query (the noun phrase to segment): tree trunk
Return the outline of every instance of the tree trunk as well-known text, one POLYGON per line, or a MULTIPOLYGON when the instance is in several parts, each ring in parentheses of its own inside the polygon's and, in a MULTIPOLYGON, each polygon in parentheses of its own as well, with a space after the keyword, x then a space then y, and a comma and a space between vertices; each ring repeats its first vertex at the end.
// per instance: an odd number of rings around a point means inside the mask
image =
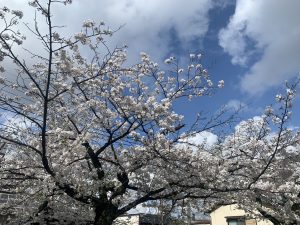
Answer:
POLYGON ((111 206, 102 207, 104 206, 95 207, 95 214, 94 225, 112 225, 113 222, 116 217, 117 209, 117 207, 110 205, 111 206))

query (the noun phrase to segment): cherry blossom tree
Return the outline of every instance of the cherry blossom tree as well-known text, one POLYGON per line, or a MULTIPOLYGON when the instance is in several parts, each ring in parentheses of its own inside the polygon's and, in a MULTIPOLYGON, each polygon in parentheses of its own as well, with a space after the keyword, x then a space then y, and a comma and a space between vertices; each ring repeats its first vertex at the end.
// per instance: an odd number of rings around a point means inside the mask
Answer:
POLYGON ((59 24, 53 24, 53 4, 70 5, 70 0, 35 0, 28 2, 36 11, 33 25, 26 24, 31 38, 35 38, 42 46, 21 52, 26 35, 17 30, 23 16, 23 12, 3 7, 0 11, 0 112, 0 194, 9 195, 6 203, 0 205, 0 213, 9 217, 7 224, 82 224, 111 225, 116 218, 141 204, 164 202, 166 214, 174 208, 189 206, 199 206, 199 199, 210 205, 232 199, 248 211, 257 212, 278 224, 299 222, 299 134, 287 127, 296 86, 288 87, 286 95, 275 96, 280 105, 279 110, 268 106, 264 115, 240 123, 233 134, 227 136, 221 141, 213 145, 193 141, 197 135, 216 127, 228 124, 233 118, 223 110, 205 120, 201 114, 195 115, 195 123, 188 125, 183 115, 176 113, 174 103, 180 99, 188 99, 212 95, 216 88, 224 87, 224 80, 214 85, 207 71, 201 64, 201 54, 191 54, 189 65, 181 67, 176 57, 169 57, 161 67, 142 52, 140 62, 128 67, 126 47, 108 48, 106 40, 116 32, 111 30, 102 22, 97 23, 89 19, 83 23, 81 32, 64 38, 59 24))
POLYGON ((288 122, 290 120, 293 101, 296 95, 296 88, 299 82, 299 80, 292 85, 287 85, 286 93, 282 95, 276 95, 277 104, 266 107, 264 115, 247 120, 242 122, 236 126, 235 131, 232 135, 228 135, 225 139, 215 150, 219 151, 220 159, 226 161, 222 165, 216 179, 222 181, 227 188, 234 190, 235 186, 237 191, 231 191, 224 193, 219 192, 219 197, 214 201, 208 202, 210 209, 215 204, 234 203, 238 203, 240 207, 250 213, 260 217, 269 219, 274 225, 287 224, 299 224, 300 220, 300 203, 299 168, 300 135, 299 128, 292 129, 288 122))
POLYGON ((67 38, 61 35, 60 26, 53 23, 53 4, 68 4, 72 1, 48 0, 33 0, 28 3, 34 8, 37 15, 33 25, 26 25, 30 32, 43 47, 39 49, 26 50, 26 54, 22 55, 20 46, 26 38, 18 29, 18 24, 24 13, 4 7, 0 11, 1 26, 0 37, 0 73, 0 100, 1 116, 0 137, 1 143, 0 192, 10 196, 5 204, 1 204, 1 213, 11 217, 7 223, 30 224, 86 224, 109 225, 119 216, 142 203, 163 199, 180 200, 187 198, 206 198, 219 189, 209 183, 215 173, 214 166, 218 166, 218 160, 208 152, 204 144, 188 146, 188 138, 211 128, 228 123, 233 118, 222 119, 223 111, 204 122, 199 114, 194 124, 188 128, 183 116, 176 113, 172 104, 181 98, 189 99, 211 95, 215 89, 224 85, 224 80, 214 87, 206 69, 201 65, 201 55, 190 54, 190 65, 181 68, 177 59, 171 57, 165 60, 167 71, 163 70, 144 53, 141 53, 141 61, 133 66, 126 66, 126 46, 110 50, 106 44, 106 38, 114 34, 103 22, 98 24, 90 20, 84 21, 81 32, 67 38), (46 31, 40 27, 42 20, 46 22, 46 31), (28 60, 28 53, 33 60, 28 60), (84 50, 86 57, 80 52, 84 50))

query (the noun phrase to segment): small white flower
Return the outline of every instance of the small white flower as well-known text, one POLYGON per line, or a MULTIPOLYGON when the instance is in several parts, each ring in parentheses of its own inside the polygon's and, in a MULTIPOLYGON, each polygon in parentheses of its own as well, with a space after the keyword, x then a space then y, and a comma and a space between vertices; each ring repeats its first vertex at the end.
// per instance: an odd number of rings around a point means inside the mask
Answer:
POLYGON ((182 73, 184 70, 182 68, 178 70, 178 73, 182 73))
POLYGON ((225 84, 224 80, 220 80, 218 83, 218 87, 221 88, 225 87, 224 86, 224 82, 225 84))
POLYGON ((104 34, 107 35, 112 36, 113 34, 112 30, 108 29, 106 30, 104 30, 104 34))
POLYGON ((85 44, 87 40, 85 39, 87 39, 86 34, 85 34, 81 32, 76 34, 75 33, 74 37, 77 41, 78 40, 83 44, 85 44))
POLYGON ((169 58, 165 60, 164 62, 165 64, 169 64, 173 61, 169 58))
POLYGON ((207 82, 207 83, 209 87, 213 86, 213 82, 212 81, 208 79, 207 82))
POLYGON ((10 12, 10 9, 7 7, 5 6, 1 9, 5 12, 10 12))
POLYGON ((280 102, 282 99, 283 101, 283 99, 282 95, 278 94, 275 96, 276 101, 280 102))
POLYGON ((84 21, 82 26, 86 28, 90 28, 94 26, 95 24, 95 22, 91 20, 87 20, 85 21, 84 21))
POLYGON ((273 112, 273 108, 271 106, 267 106, 265 109, 265 114, 267 115, 271 115, 273 112))
POLYGON ((140 52, 140 56, 143 57, 150 57, 146 54, 148 53, 142 52, 140 52))
POLYGON ((55 31, 52 35, 54 40, 57 41, 61 38, 60 37, 58 33, 56 32, 55 31))
POLYGON ((202 69, 202 65, 201 64, 197 64, 196 67, 196 69, 202 69))
POLYGON ((19 17, 20 20, 23 16, 23 12, 19 10, 12 10, 12 12, 11 13, 16 16, 19 17))
POLYGON ((196 55, 194 54, 190 54, 190 59, 195 59, 196 55))
MULTIPOLYGON (((276 116, 273 116, 272 119, 273 123, 275 124, 279 124, 283 121, 280 120, 282 119, 276 116)), ((271 114, 271 113, 270 112, 270 114, 271 114)))
POLYGON ((65 6, 67 4, 72 4, 72 0, 65 0, 64 2, 65 6))
POLYGON ((292 90, 292 89, 288 89, 286 90, 288 97, 293 98, 295 95, 295 91, 292 90))
POLYGON ((9 37, 11 36, 5 33, 1 35, 3 39, 8 41, 8 39, 9 41, 11 37, 9 37))
POLYGON ((199 81, 201 78, 201 76, 197 75, 195 76, 195 80, 199 81))
POLYGON ((15 38, 14 37, 14 42, 15 42, 19 45, 21 45, 23 42, 21 39, 15 38))
POLYGON ((36 2, 36 0, 32 0, 34 1, 29 1, 28 4, 33 7, 37 7, 38 5, 36 2))

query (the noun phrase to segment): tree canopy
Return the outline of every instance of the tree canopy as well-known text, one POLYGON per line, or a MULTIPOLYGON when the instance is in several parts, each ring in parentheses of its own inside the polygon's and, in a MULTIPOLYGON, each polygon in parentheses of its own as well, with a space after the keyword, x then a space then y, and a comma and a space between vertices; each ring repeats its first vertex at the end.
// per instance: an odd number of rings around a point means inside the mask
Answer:
POLYGON ((26 35, 17 30, 24 13, 4 7, 0 10, 0 18, 3 25, 0 32, 1 67, 0 88, 0 103, 1 115, 0 138, 1 142, 0 193, 9 195, 8 201, 1 205, 1 214, 10 215, 8 223, 37 224, 86 224, 109 225, 119 216, 148 201, 169 200, 176 202, 187 199, 201 199, 209 205, 231 198, 252 210, 254 205, 264 215, 279 221, 283 213, 291 222, 299 221, 298 209, 299 201, 298 167, 299 136, 285 125, 290 116, 292 99, 295 95, 295 86, 290 87, 285 96, 276 96, 281 106, 277 114, 271 107, 267 108, 265 115, 239 123, 234 133, 208 147, 205 142, 195 143, 191 140, 200 133, 230 123, 234 117, 223 110, 204 121, 200 113, 193 124, 187 124, 184 117, 175 111, 174 104, 179 98, 188 99, 212 95, 216 89, 224 86, 223 79, 215 86, 201 62, 201 55, 191 54, 189 65, 182 67, 175 57, 166 58, 163 66, 153 62, 146 53, 141 53, 141 61, 129 67, 126 61, 126 46, 109 49, 105 41, 114 33, 102 22, 98 24, 90 19, 84 22, 80 32, 69 37, 64 37, 58 24, 53 24, 53 4, 68 4, 72 1, 34 0, 29 3, 45 21, 46 31, 40 28, 36 18, 33 24, 27 24, 28 31, 42 44, 43 48, 25 50, 34 60, 30 60, 19 53, 26 35), (14 65, 13 69, 6 65, 14 65))

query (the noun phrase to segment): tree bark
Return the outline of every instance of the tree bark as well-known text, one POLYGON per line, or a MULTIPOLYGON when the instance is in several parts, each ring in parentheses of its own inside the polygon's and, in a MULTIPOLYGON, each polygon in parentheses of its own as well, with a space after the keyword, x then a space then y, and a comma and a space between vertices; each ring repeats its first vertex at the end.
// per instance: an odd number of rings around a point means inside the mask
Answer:
POLYGON ((117 211, 117 207, 111 204, 112 205, 101 206, 95 207, 95 214, 94 225, 112 225, 113 222, 116 217, 117 211))

